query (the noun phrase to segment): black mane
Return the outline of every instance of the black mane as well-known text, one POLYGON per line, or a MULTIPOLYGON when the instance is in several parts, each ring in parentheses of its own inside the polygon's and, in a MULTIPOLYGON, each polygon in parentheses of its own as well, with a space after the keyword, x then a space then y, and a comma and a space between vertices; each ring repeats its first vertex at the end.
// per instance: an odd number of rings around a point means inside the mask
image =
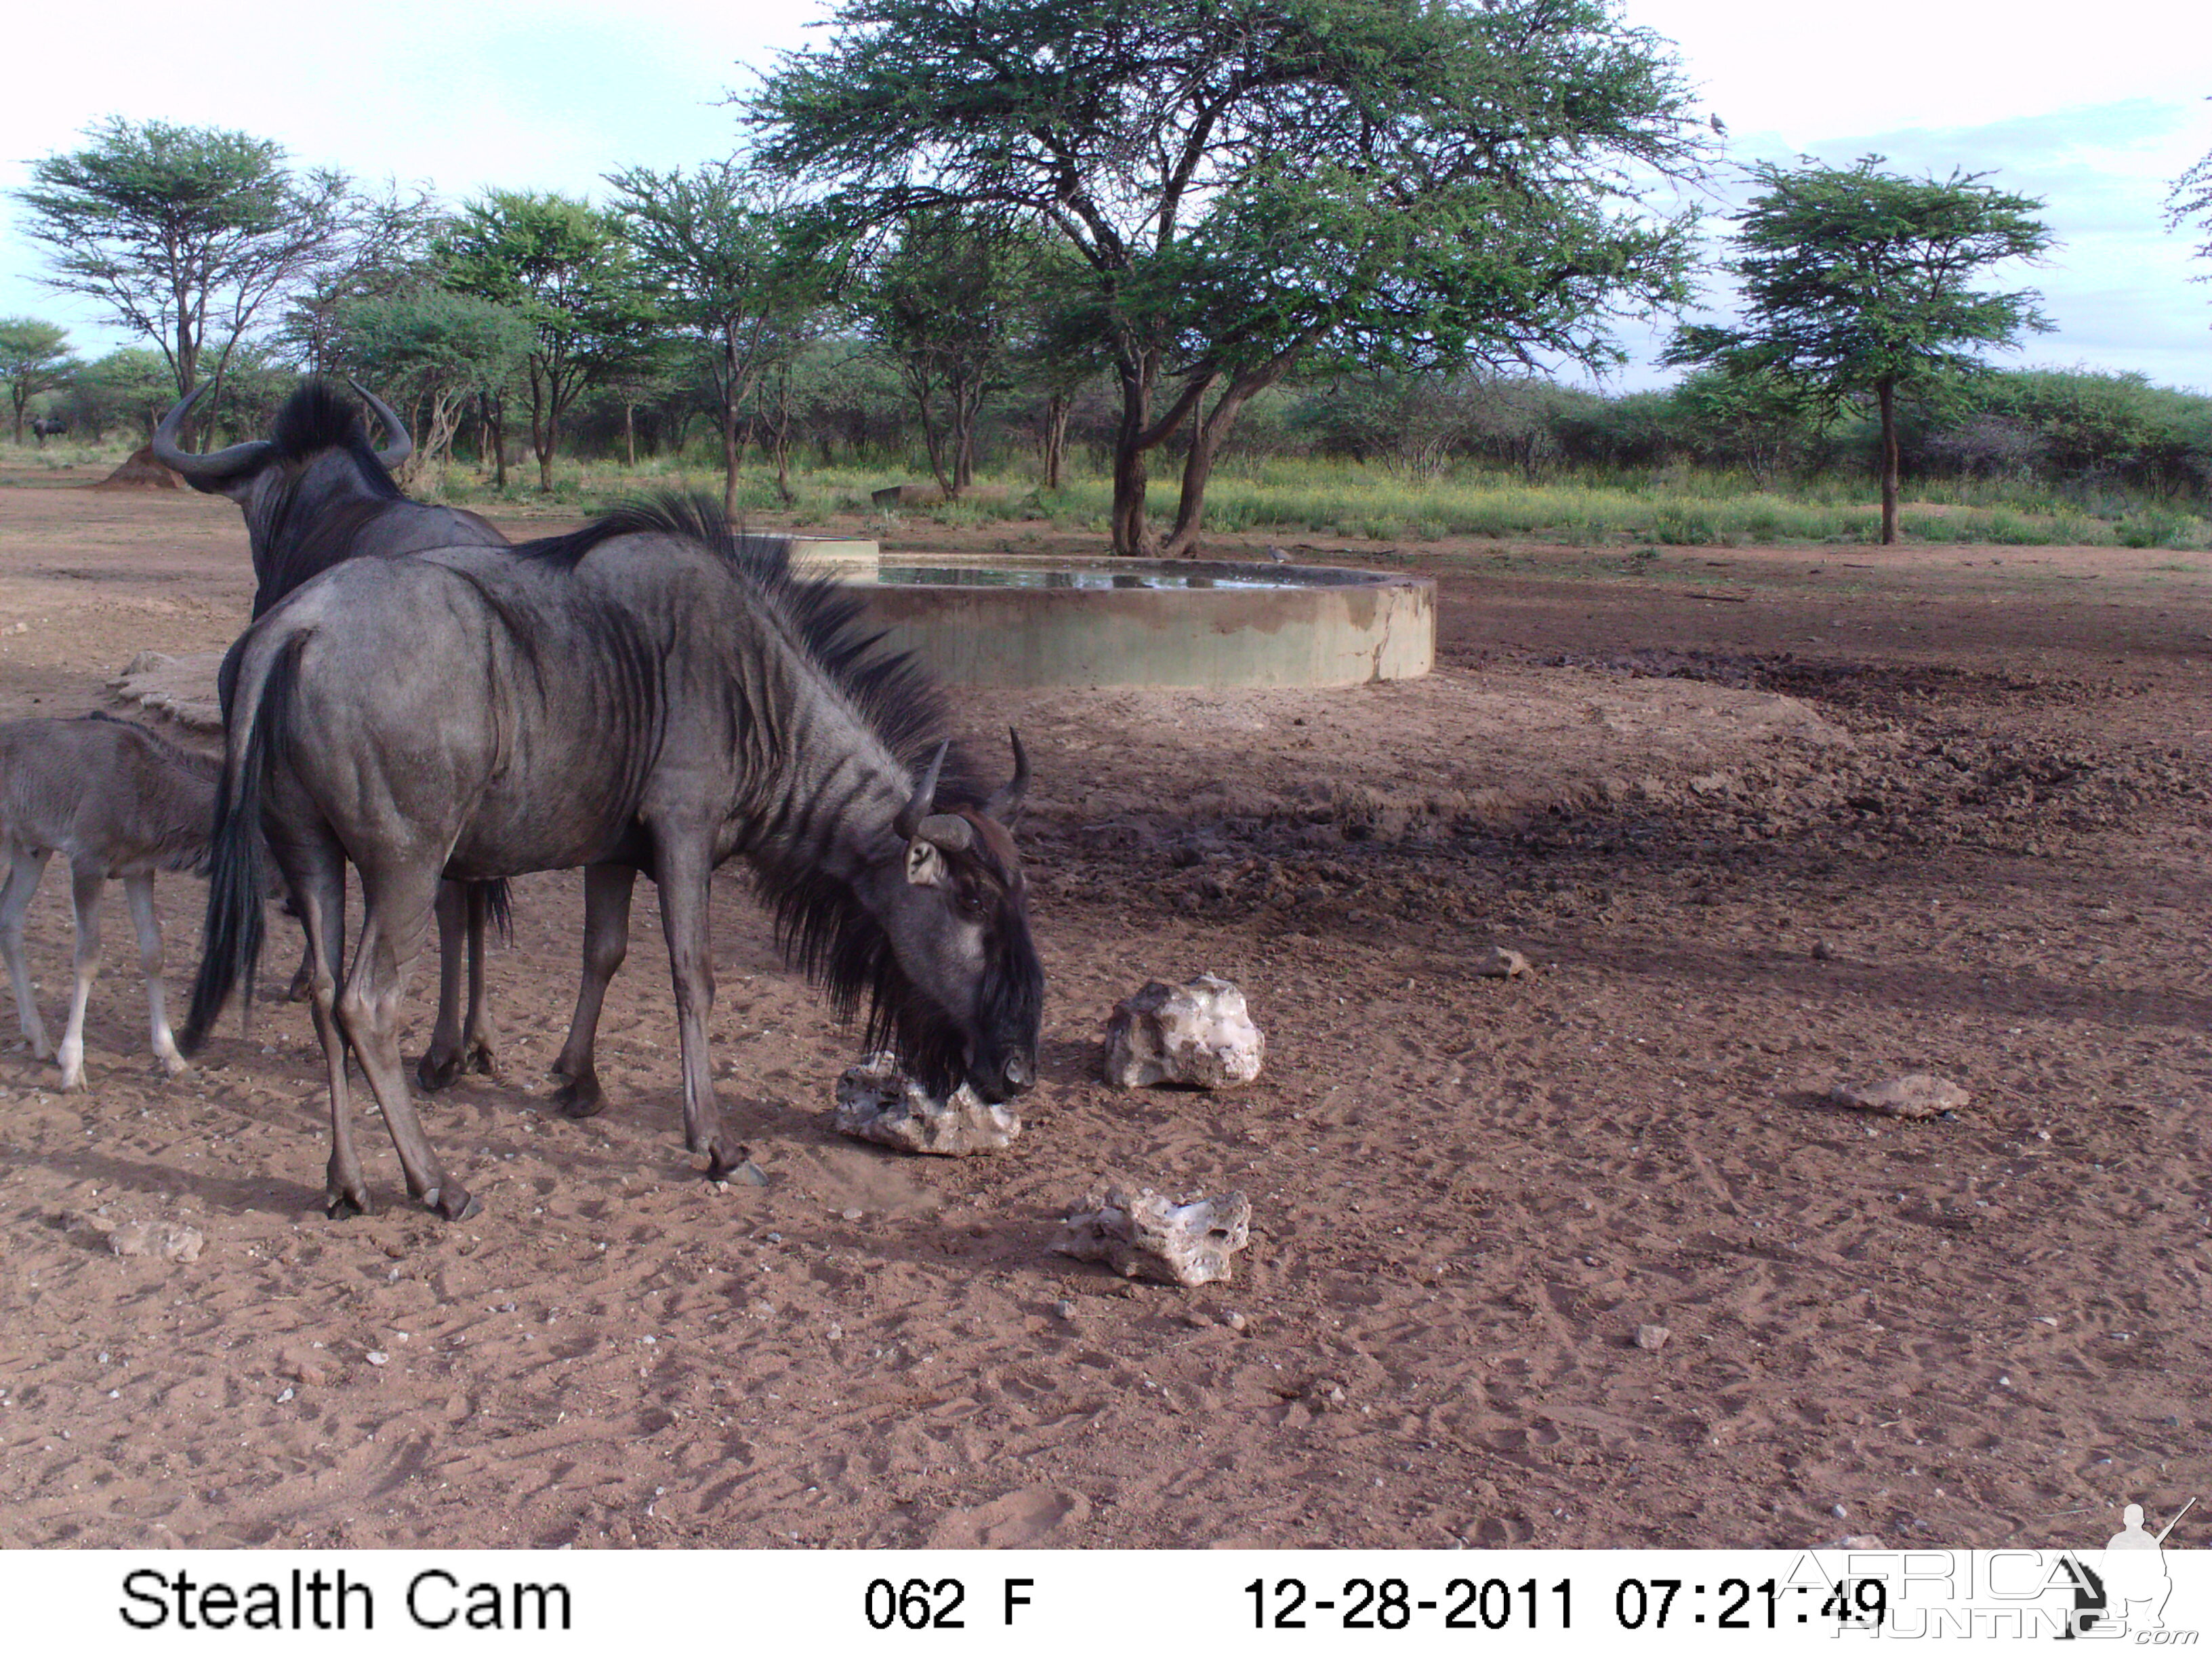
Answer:
MULTIPOLYGON (((675 535, 696 542, 720 555, 783 620, 787 634, 842 692, 894 756, 917 774, 934 752, 947 722, 943 698, 933 681, 908 653, 884 649, 882 633, 866 628, 864 603, 843 583, 793 571, 787 538, 744 533, 732 527, 718 502, 703 495, 670 494, 627 503, 574 532, 517 545, 515 555, 572 570, 593 550, 617 537, 636 533, 675 535)), ((866 1002, 866 1040, 871 1047, 896 1047, 910 1073, 933 1091, 947 1092, 960 1081, 964 1058, 940 1017, 927 1008, 897 963, 887 936, 846 885, 808 865, 771 868, 757 863, 756 887, 772 911, 779 943, 788 960, 822 987, 840 1020, 851 1020, 866 1002)), ((982 799, 957 747, 949 752, 936 798, 940 808, 979 805, 982 799)))
POLYGON ((301 463, 326 450, 343 449, 369 464, 362 468, 365 481, 376 495, 397 498, 401 493, 379 460, 354 404, 321 377, 309 377, 281 406, 273 421, 271 441, 277 457, 285 462, 301 463))

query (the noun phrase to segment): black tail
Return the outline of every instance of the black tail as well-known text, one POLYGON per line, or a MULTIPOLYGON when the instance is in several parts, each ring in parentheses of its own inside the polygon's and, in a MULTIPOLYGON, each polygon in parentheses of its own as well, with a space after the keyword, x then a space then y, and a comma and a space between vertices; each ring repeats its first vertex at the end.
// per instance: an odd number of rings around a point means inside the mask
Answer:
POLYGON ((511 902, 508 881, 502 878, 476 884, 482 889, 486 902, 487 919, 490 930, 495 933, 502 944, 511 948, 513 942, 511 902))
POLYGON ((186 1055, 199 1053, 235 986, 243 979, 245 1003, 250 1006, 264 933, 263 903, 267 887, 262 864, 262 799, 270 759, 270 732, 286 717, 304 632, 285 640, 263 658, 258 687, 251 647, 240 678, 222 787, 218 793, 211 843, 209 896, 202 951, 187 1020, 177 1040, 186 1055))

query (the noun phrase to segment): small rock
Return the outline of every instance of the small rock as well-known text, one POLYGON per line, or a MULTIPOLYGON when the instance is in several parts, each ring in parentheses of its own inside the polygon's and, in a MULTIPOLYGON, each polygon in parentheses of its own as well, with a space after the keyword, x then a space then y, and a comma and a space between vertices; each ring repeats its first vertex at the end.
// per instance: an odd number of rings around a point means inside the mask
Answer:
POLYGON ((1186 984, 1173 987, 1155 980, 1115 1006, 1106 1027, 1104 1077, 1109 1085, 1125 1089, 1166 1084, 1215 1091, 1249 1085, 1260 1073, 1265 1047, 1264 1036, 1252 1022, 1243 991, 1232 982, 1211 974, 1201 974, 1186 984))
POLYGON ((1348 1402, 1348 1397, 1341 1384, 1329 1379, 1322 1379, 1315 1382, 1305 1394, 1305 1402, 1314 1412, 1322 1413, 1343 1408, 1348 1402))
POLYGON ((157 1256, 165 1261, 188 1263, 198 1260, 204 1242, 203 1235, 194 1228, 170 1222, 126 1223, 114 1228, 108 1235, 109 1248, 115 1255, 131 1257, 157 1256))
POLYGON ((1826 941, 1815 941, 1811 948, 1810 954, 1814 960, 1825 962, 1835 959, 1836 953, 1826 941))
POLYGON ((1251 1206, 1245 1194, 1233 1191, 1213 1200, 1200 1196, 1177 1206, 1148 1188, 1133 1189, 1121 1182, 1110 1182, 1087 1196, 1083 1208, 1070 1215, 1053 1250, 1076 1259, 1103 1261, 1126 1278, 1147 1277, 1162 1283, 1193 1286, 1231 1277, 1231 1256, 1248 1244, 1251 1206))
POLYGON ((769 1186, 769 1176, 755 1163, 748 1158, 729 1170, 728 1182, 758 1188, 769 1186))
POLYGON ((1055 1316, 1064 1322, 1071 1322, 1075 1318, 1078 1310, 1077 1304, 1073 1300, 1063 1298, 1054 1304, 1055 1316))
POLYGON ((1880 1551, 1884 1547, 1878 1535, 1869 1534, 1846 1534, 1823 1547, 1828 1550, 1850 1551, 1880 1551))
POLYGON ((1911 1120, 1927 1119, 1966 1106, 1972 1098, 1966 1090, 1946 1079, 1931 1074, 1917 1073, 1903 1076, 1878 1085, 1838 1085, 1829 1096, 1832 1104, 1911 1120))
POLYGON ((286 1386, 276 1398, 276 1403, 282 1404, 290 1402, 295 1396, 295 1389, 290 1386, 286 1386))
POLYGON ((1474 959, 1472 964, 1473 971, 1480 976, 1510 979, 1528 976, 1533 971, 1528 959, 1519 952, 1492 945, 1474 959))
POLYGON ((1835 1517, 1840 1519, 1846 1518, 1848 1512, 1845 1505, 1839 1503, 1832 1506, 1831 1512, 1835 1517))
POLYGON ((381 1351, 370 1351, 364 1355, 368 1364, 373 1366, 383 1366, 388 1363, 389 1354, 381 1351))
POLYGON ((1005 1104, 984 1103, 965 1082, 943 1100, 933 1096, 904 1073, 894 1055, 879 1051, 846 1070, 838 1080, 832 1123, 840 1133, 918 1154, 960 1158, 1004 1150, 1022 1132, 1019 1116, 1005 1104))
POLYGON ((1671 1328, 1658 1323, 1643 1323, 1638 1325, 1634 1338, 1635 1345, 1644 1351, 1656 1352, 1665 1346, 1671 1335, 1671 1328))
POLYGON ((849 1223, 858 1223, 865 1219, 866 1213, 864 1210, 857 1207, 849 1207, 841 1212, 841 1218, 849 1223))
POLYGON ((1245 1315, 1237 1311, 1232 1311, 1226 1315, 1224 1322, 1231 1330, 1241 1334, 1248 1330, 1250 1322, 1245 1315))

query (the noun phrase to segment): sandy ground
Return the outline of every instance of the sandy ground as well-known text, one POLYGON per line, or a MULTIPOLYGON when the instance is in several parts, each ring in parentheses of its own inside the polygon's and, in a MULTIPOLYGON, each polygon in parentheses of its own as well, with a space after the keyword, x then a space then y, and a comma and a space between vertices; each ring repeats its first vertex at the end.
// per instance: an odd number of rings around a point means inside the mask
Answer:
MULTIPOLYGON (((550 1112, 543 1074, 566 1023, 581 905, 573 874, 518 882, 515 944, 493 961, 507 1079, 469 1080, 429 1107, 429 1129, 486 1207, 459 1226, 408 1206, 380 1126, 362 1127, 379 1213, 326 1221, 320 1067, 303 1009, 267 1003, 250 1046, 228 1020, 200 1067, 167 1083, 151 1059, 119 896, 77 1095, 12 1040, 0 1054, 0 1545, 1792 1546, 1856 1536, 1978 1546, 2101 1543, 2127 1500, 2163 1516, 2212 1486, 2205 1125, 2212 1092, 2206 805, 2212 781, 2212 555, 2090 550, 1566 550, 1480 542, 1292 551, 1427 570, 1442 584, 1440 669, 1424 683, 1320 694, 991 694, 962 706, 977 742, 1018 721, 1039 774, 1024 836, 1050 991, 1042 1081, 1012 1152, 975 1161, 904 1159, 829 1132, 830 1085, 856 1046, 780 963, 736 872, 718 890, 717 1076, 769 1185, 716 1190, 681 1149, 673 1012, 649 888, 604 1029, 608 1115, 580 1127, 550 1112), (1125 1283, 1049 1253, 1059 1216, 1109 1170, 1179 1194, 1244 1189, 1255 1225, 1235 1282, 1190 1291, 1125 1283), (1117 996, 1205 969, 1238 981, 1270 1040, 1267 1073, 1242 1094, 1115 1093, 1096 1080, 1102 1026, 1117 996), (1956 1119, 1906 1125, 1825 1105, 1831 1085, 1925 1069, 1972 1092, 1956 1119), (113 1255, 108 1231, 138 1220, 188 1223, 206 1242, 191 1263, 113 1255), (1468 964, 1493 942, 1531 957, 1532 979, 1478 980, 1468 964)), ((219 648, 242 623, 251 585, 236 511, 199 496, 86 495, 21 474, 0 487, 0 714, 108 707, 103 680, 137 651, 219 648)), ((69 983, 66 881, 50 872, 30 940, 50 1025, 69 983)), ((173 981, 189 976, 203 890, 162 884, 173 981)), ((1075 545, 1034 526, 919 542, 1075 545)), ((429 1024, 424 963, 410 1053, 429 1024)))

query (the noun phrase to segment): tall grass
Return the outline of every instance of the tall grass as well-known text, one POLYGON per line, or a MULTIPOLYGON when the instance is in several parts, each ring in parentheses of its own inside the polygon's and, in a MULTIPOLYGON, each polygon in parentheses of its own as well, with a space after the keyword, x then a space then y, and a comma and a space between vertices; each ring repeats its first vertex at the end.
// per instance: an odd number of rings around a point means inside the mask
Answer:
MULTIPOLYGON (((1828 477, 1765 488, 1743 474, 1673 466, 1644 473, 1583 476, 1531 483, 1516 474, 1468 466, 1427 477, 1329 459, 1249 458, 1227 462, 1214 476, 1206 500, 1207 531, 1417 544, 1450 538, 1542 539, 1577 545, 1875 543, 1881 520, 1869 483, 1828 477)), ((2212 521, 2178 506, 2117 490, 2086 504, 2035 481, 1936 480, 1908 483, 1899 529, 1909 543, 2077 544, 2200 550, 2212 547, 2212 521)), ((884 514, 869 499, 876 487, 920 473, 896 464, 823 465, 794 459, 789 502, 779 496, 772 473, 756 464, 744 472, 738 507, 747 520, 802 528, 856 521, 879 535, 914 520, 969 529, 1023 520, 1103 536, 1110 517, 1111 481, 1101 471, 1073 471, 1060 490, 1044 491, 1026 467, 1001 468, 983 478, 1003 494, 884 514)), ((608 459, 560 459, 551 495, 540 492, 534 460, 510 468, 504 492, 466 462, 414 483, 416 495, 520 516, 580 516, 640 492, 676 487, 720 493, 719 453, 697 444, 685 456, 645 459, 634 469, 608 459)), ((11 461, 81 473, 115 464, 132 446, 112 440, 106 446, 55 445, 11 461)), ((1147 500, 1156 524, 1170 521, 1179 482, 1164 465, 1147 500)))

